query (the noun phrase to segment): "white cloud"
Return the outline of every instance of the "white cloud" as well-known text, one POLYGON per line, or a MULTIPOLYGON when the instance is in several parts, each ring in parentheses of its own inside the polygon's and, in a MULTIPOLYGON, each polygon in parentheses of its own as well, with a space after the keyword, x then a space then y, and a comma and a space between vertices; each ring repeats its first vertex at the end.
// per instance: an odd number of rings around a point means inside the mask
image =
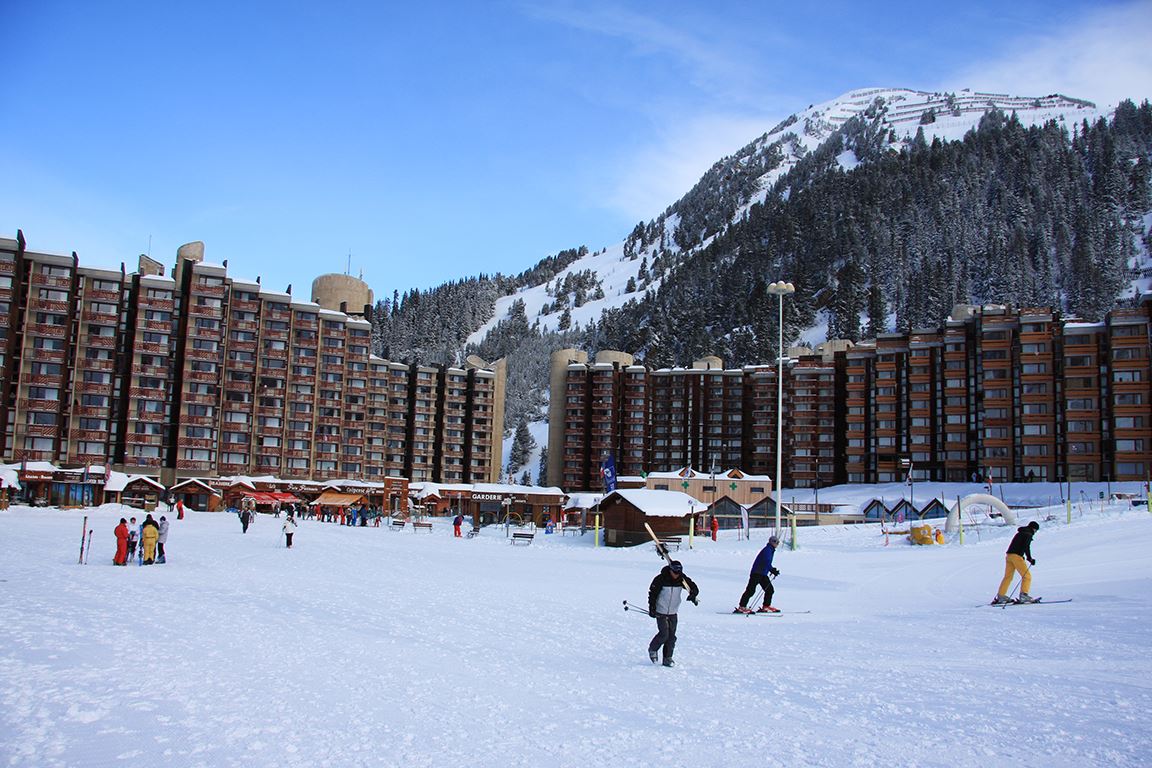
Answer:
POLYGON ((715 115, 696 119, 674 121, 650 147, 634 155, 621 167, 618 181, 606 196, 605 203, 619 210, 632 221, 646 221, 654 217, 689 190, 712 165, 723 157, 732 154, 766 131, 778 121, 776 117, 728 116, 715 115))
POLYGON ((1057 92, 1094 101, 1101 106, 1114 104, 1127 97, 1139 102, 1152 96, 1152 3, 1143 1, 1093 11, 1072 23, 1042 34, 1026 36, 1015 41, 1013 49, 1000 60, 974 65, 962 71, 941 87, 951 90, 967 87, 1026 95, 1044 95, 1057 92))

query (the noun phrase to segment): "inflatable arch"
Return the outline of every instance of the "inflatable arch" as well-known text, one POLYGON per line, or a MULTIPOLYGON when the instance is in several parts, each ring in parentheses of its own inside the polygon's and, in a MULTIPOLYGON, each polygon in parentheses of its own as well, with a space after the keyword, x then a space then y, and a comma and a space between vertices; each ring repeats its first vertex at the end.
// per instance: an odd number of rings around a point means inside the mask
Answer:
POLYGON ((989 494, 978 493, 969 495, 958 500, 958 504, 950 510, 946 522, 945 528, 947 532, 952 533, 959 530, 960 517, 963 507, 973 504, 981 504, 991 506, 1000 512, 1006 525, 1015 525, 1017 521, 1015 513, 1001 500, 989 494))

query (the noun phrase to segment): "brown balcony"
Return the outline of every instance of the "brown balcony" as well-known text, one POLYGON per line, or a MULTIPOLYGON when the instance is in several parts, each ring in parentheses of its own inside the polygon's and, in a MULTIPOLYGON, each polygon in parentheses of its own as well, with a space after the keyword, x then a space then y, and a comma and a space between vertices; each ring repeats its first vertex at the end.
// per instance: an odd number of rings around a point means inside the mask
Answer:
POLYGON ((56 414, 60 412, 60 400, 33 400, 29 397, 20 401, 20 406, 21 410, 30 411, 50 411, 56 414))
MULTIPOLYGON (((183 459, 177 460, 177 469, 184 470, 209 472, 213 469, 213 462, 209 461, 198 461, 183 459)), ((158 464, 160 460, 156 460, 158 464)))
POLYGON ((46 275, 38 272, 33 272, 30 277, 30 283, 35 286, 55 287, 65 289, 70 289, 72 282, 71 277, 63 277, 46 275))
POLYGON ((132 399, 142 399, 160 401, 164 400, 168 397, 166 389, 135 387, 130 387, 128 396, 132 399))
POLYGON ((29 335, 46 337, 51 338, 63 338, 66 334, 66 326, 43 323, 32 323, 27 326, 29 335))

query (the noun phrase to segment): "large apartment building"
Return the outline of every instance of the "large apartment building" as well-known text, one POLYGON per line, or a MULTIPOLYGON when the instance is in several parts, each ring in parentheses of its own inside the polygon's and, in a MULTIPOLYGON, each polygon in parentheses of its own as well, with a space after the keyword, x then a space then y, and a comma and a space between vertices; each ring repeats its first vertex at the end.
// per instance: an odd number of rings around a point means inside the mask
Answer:
POLYGON ((621 352, 601 352, 592 361, 584 351, 560 349, 552 357, 548 475, 570 490, 600 488, 599 467, 605 455, 613 454, 620 476, 687 468, 739 468, 751 474, 776 474, 777 418, 783 417, 782 485, 791 487, 898 481, 911 472, 914 479, 945 481, 1059 481, 1146 480, 1152 472, 1152 294, 1146 294, 1138 309, 1115 309, 1101 323, 1066 321, 1048 309, 958 306, 942 327, 887 334, 866 343, 828 342, 815 349, 793 348, 783 372, 784 404, 777 412, 778 369, 772 364, 725 370, 719 358, 707 357, 686 368, 651 370, 621 352))
POLYGON ((505 364, 488 365, 474 357, 463 367, 405 365, 371 355, 370 292, 362 282, 342 275, 317 278, 312 302, 228 274, 226 266, 204 262, 202 243, 181 247, 171 278, 160 264, 142 256, 136 273, 81 267, 78 257, 28 251, 22 232, 14 240, 0 238, 0 459, 7 461, 42 460, 65 466, 106 465, 116 470, 158 476, 167 484, 184 477, 266 475, 303 480, 404 478, 447 483, 497 482, 500 478, 505 364))

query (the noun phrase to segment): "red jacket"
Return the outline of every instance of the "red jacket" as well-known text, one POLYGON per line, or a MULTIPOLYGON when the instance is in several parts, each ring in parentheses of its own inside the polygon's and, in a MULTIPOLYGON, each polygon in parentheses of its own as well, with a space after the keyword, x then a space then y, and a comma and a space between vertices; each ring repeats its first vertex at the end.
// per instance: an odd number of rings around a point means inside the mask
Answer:
POLYGON ((121 523, 116 527, 114 531, 118 544, 122 542, 126 544, 129 535, 128 531, 128 527, 126 523, 121 523))

